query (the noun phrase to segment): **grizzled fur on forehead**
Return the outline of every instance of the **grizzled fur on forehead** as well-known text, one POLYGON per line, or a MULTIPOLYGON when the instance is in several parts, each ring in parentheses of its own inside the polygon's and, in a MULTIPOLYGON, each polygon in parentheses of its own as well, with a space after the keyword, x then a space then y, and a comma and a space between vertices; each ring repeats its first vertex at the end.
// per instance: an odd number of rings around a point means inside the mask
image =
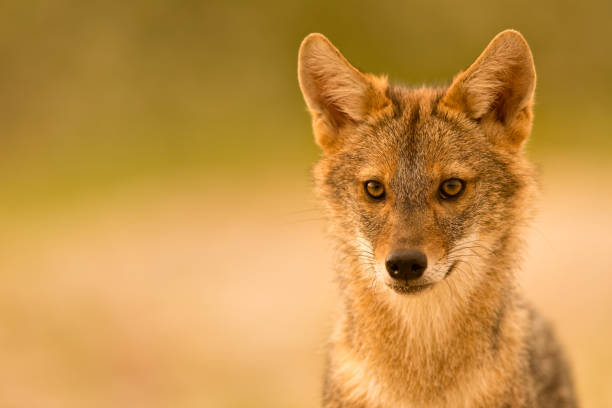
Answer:
POLYGON ((326 200, 337 204, 345 214, 347 208, 355 213, 363 212, 356 200, 355 187, 360 170, 368 167, 379 173, 372 176, 388 177, 388 187, 396 197, 394 206, 422 209, 428 206, 440 182, 447 178, 460 176, 452 172, 454 164, 467 169, 474 175, 469 182, 475 185, 476 195, 457 217, 459 221, 465 219, 478 220, 485 227, 495 225, 496 219, 509 216, 514 207, 509 204, 522 188, 530 183, 531 175, 526 171, 520 155, 509 154, 503 148, 497 149, 494 142, 484 134, 477 121, 469 118, 449 114, 439 103, 446 90, 425 88, 412 90, 399 86, 391 86, 387 93, 393 105, 393 112, 373 121, 361 123, 345 134, 345 145, 337 151, 323 156, 315 173, 326 200))

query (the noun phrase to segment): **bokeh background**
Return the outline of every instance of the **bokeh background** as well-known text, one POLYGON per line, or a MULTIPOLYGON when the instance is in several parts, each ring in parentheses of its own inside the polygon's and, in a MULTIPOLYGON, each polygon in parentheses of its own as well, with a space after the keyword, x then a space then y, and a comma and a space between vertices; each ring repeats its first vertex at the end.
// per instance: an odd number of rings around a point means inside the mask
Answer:
POLYGON ((409 84, 444 83, 472 62, 495 34, 508 27, 522 31, 533 49, 538 75, 536 122, 527 152, 542 170, 540 214, 529 238, 530 250, 520 279, 531 300, 554 322, 571 358, 584 407, 612 407, 612 261, 610 255, 612 223, 612 127, 609 113, 612 107, 612 1, 437 1, 242 1, 210 2, 157 0, 121 2, 37 1, 1 1, 0 6, 0 407, 310 407, 318 405, 325 344, 335 300, 330 244, 325 237, 325 223, 311 193, 309 169, 319 154, 311 138, 310 123, 296 80, 296 53, 302 37, 313 31, 325 33, 357 67, 409 84))

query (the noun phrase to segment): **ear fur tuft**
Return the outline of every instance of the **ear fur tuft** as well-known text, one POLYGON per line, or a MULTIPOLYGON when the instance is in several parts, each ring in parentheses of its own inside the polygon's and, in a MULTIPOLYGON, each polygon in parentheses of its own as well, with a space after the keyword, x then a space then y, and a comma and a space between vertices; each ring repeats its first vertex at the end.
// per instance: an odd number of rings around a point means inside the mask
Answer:
POLYGON ((361 72, 351 65, 326 37, 316 32, 307 36, 303 41, 300 47, 298 61, 298 77, 301 89, 313 120, 313 127, 317 143, 323 148, 337 142, 339 130, 348 123, 357 123, 364 120, 370 115, 390 105, 386 92, 388 85, 386 77, 379 77, 361 72))
MULTIPOLYGON (((523 123, 516 123, 522 129, 530 130, 536 77, 532 54, 528 45, 523 36, 515 30, 506 30, 497 35, 489 44, 483 52, 467 70, 456 76, 442 100, 443 104, 452 109, 459 110, 476 120, 484 120, 490 118, 497 121, 507 127, 515 127, 515 121, 529 121, 528 127, 523 123)), ((526 134, 522 136, 517 135, 519 140, 526 138, 526 134)))

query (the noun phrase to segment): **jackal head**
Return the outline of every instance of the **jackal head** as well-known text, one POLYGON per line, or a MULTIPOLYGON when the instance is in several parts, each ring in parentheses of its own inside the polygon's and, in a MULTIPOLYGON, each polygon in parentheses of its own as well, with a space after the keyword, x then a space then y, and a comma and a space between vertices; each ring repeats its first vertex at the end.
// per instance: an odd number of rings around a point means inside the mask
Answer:
POLYGON ((333 232, 349 256, 354 256, 364 268, 357 268, 366 275, 354 278, 377 279, 398 293, 416 293, 431 287, 453 274, 477 274, 477 268, 460 268, 484 260, 488 262, 513 262, 512 257, 499 257, 517 234, 516 226, 523 222, 533 183, 531 168, 524 158, 523 146, 531 130, 535 71, 530 49, 520 33, 510 30, 498 34, 469 68, 457 75, 449 87, 412 89, 389 84, 386 78, 363 73, 353 67, 322 34, 307 35, 300 48, 298 74, 301 89, 311 115, 315 139, 324 154, 315 168, 316 189, 329 211, 333 232))

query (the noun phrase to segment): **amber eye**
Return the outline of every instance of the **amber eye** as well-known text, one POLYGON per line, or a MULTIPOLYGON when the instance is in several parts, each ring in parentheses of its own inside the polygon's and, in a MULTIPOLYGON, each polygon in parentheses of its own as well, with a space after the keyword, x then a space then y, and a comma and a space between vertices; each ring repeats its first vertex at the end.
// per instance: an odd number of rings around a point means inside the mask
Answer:
POLYGON ((380 182, 373 180, 369 180, 364 183, 364 188, 367 194, 371 197, 376 199, 380 199, 384 197, 385 191, 383 186, 380 182))
POLYGON ((466 183, 462 180, 455 178, 444 180, 440 186, 439 191, 441 198, 446 199, 458 197, 463 191, 466 183))

